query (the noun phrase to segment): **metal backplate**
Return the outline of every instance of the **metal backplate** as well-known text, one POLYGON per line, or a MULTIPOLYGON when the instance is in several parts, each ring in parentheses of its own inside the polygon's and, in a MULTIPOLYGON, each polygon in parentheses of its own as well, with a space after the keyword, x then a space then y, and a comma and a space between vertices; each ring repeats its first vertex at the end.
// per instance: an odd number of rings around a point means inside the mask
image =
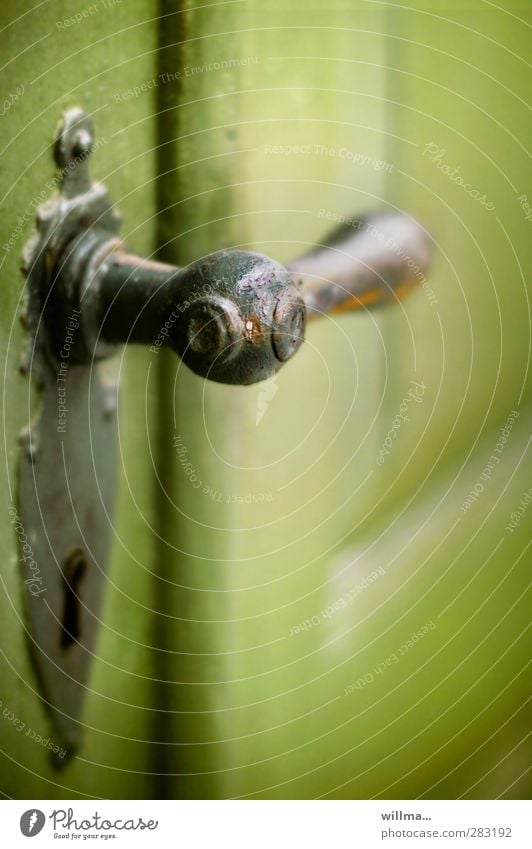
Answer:
POLYGON ((102 594, 109 555, 116 461, 116 386, 104 384, 96 368, 71 365, 58 385, 58 375, 49 368, 45 380, 41 411, 23 436, 20 476, 20 517, 32 553, 23 560, 31 648, 44 699, 51 712, 58 744, 71 752, 78 746, 80 738, 80 716, 98 629, 102 594), (57 411, 62 407, 68 408, 67 414, 57 411))
MULTIPOLYGON (((117 392, 109 362, 78 361, 82 342, 79 319, 83 305, 66 318, 53 304, 54 270, 71 239, 79 232, 102 226, 114 234, 120 225, 104 188, 90 181, 88 163, 93 141, 91 118, 78 109, 68 111, 56 137, 55 154, 59 169, 58 192, 37 210, 36 231, 23 251, 28 293, 24 323, 29 332, 22 368, 41 391, 29 394, 35 407, 30 412, 30 424, 22 434, 19 491, 19 512, 24 534, 21 554, 30 646, 44 700, 52 715, 54 743, 71 753, 79 744, 81 736, 81 715, 98 628, 101 602, 110 550, 117 447, 116 422, 117 392), (56 335, 52 345, 52 326, 56 335)), ((57 759, 58 767, 67 759, 57 759)))

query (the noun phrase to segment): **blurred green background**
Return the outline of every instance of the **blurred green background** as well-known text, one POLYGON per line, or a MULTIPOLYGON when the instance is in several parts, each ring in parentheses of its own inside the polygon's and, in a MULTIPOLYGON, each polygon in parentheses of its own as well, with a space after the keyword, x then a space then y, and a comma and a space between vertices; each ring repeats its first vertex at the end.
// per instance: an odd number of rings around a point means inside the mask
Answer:
MULTIPOLYGON (((221 247, 243 246, 286 261, 324 238, 327 218, 382 208, 401 210, 417 218, 434 238, 434 264, 426 285, 396 308, 326 319, 309 329, 305 346, 272 382, 248 388, 207 384, 170 356, 129 349, 121 360, 121 488, 103 622, 84 714, 85 744, 63 773, 52 771, 45 751, 1 721, 2 792, 11 797, 332 798, 522 798, 528 796, 527 638, 530 510, 509 526, 528 490, 530 312, 526 286, 532 222, 529 153, 529 3, 445 2, 389 3, 370 0, 209 3, 138 0, 100 7, 77 24, 57 26, 74 12, 64 0, 45 5, 7 0, 0 13, 5 33, 5 99, 22 84, 24 91, 1 118, 2 246, 52 170, 49 142, 61 109, 78 103, 95 114, 97 134, 108 141, 94 156, 94 174, 108 185, 125 218, 124 236, 134 249, 182 264, 221 247), (381 465, 376 459, 415 380, 422 386, 381 465)), ((3 542, 0 699, 28 725, 51 734, 26 652, 19 567, 8 511, 16 474, 18 432, 24 423, 29 384, 16 370, 24 333, 15 325, 22 288, 18 249, 2 252, 1 322, 5 440, 0 535, 3 542)))

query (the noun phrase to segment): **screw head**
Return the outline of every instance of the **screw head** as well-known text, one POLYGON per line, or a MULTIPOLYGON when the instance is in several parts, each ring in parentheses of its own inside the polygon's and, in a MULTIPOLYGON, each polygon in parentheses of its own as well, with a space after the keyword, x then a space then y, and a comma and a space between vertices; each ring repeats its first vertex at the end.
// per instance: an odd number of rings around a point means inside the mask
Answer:
POLYGON ((71 167, 73 162, 77 159, 85 160, 90 153, 92 148, 94 136, 92 121, 89 115, 79 108, 74 108, 67 111, 57 131, 54 148, 54 154, 56 162, 59 168, 65 170, 71 167))
POLYGON ((306 308, 295 287, 291 287, 283 292, 278 298, 273 314, 274 324, 272 335, 272 346, 277 357, 281 362, 285 362, 293 356, 303 342, 306 322, 306 308))
POLYGON ((82 158, 88 155, 91 151, 93 141, 91 133, 86 129, 82 127, 76 134, 73 140, 73 144, 72 151, 75 158, 82 158))
POLYGON ((234 356, 243 334, 243 324, 242 319, 233 303, 225 298, 208 296, 197 300, 188 312, 186 335, 188 347, 193 354, 206 357, 210 361, 218 360, 225 361, 234 356))

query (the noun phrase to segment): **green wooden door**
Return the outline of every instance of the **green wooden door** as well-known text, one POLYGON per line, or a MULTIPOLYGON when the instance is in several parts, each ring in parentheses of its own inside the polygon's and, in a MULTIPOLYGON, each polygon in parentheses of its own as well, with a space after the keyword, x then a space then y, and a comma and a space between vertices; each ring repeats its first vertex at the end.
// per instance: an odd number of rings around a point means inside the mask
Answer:
MULTIPOLYGON (((526 198, 525 9, 518 2, 502 10, 481 2, 388 4, 357 1, 212 4, 143 1, 106 7, 63 30, 55 24, 70 14, 63 2, 16 22, 14 3, 5 8, 10 91, 21 81, 25 90, 3 119, 3 184, 11 204, 1 223, 3 244, 50 172, 48 139, 60 109, 75 102, 94 112, 98 134, 108 141, 94 157, 98 178, 108 183, 126 218, 125 236, 134 248, 182 264, 220 247, 245 247, 286 261, 316 243, 341 216, 382 207, 404 210, 422 222, 435 238, 434 270, 415 295, 393 310, 323 319, 309 330, 304 347, 273 381, 253 387, 228 387, 201 381, 165 353, 126 352, 120 421, 122 481, 113 559, 98 650, 85 711, 85 744, 70 766, 58 775, 47 766, 47 755, 5 719, 0 726, 6 776, 3 790, 8 796, 123 796, 303 798, 525 797, 527 513, 508 530, 527 488, 529 313, 524 279, 529 251, 526 198)), ((3 605, 3 700, 28 726, 47 729, 25 648, 16 542, 8 515, 28 385, 16 372, 23 332, 13 329, 22 285, 17 269, 22 235, 2 264, 5 448, 3 605)))

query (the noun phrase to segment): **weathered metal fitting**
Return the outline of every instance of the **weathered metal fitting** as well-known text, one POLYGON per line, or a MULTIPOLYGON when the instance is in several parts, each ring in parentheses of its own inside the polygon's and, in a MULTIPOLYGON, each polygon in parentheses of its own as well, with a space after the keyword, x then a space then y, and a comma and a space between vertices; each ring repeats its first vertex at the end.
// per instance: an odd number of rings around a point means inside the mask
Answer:
POLYGON ((305 304, 287 271, 281 265, 258 253, 239 251, 219 251, 181 269, 138 258, 116 239, 109 239, 103 231, 96 228, 68 245, 58 264, 51 301, 53 340, 64 325, 65 317, 76 310, 80 313, 80 343, 76 352, 77 361, 89 361, 107 356, 114 351, 117 344, 138 343, 172 348, 197 375, 219 382, 245 385, 269 378, 294 354, 304 338, 305 304))
POLYGON ((181 268, 136 256, 116 238, 121 219, 112 208, 106 189, 90 181, 88 162, 94 143, 91 119, 79 109, 68 111, 55 145, 55 156, 64 179, 60 197, 40 212, 39 233, 28 254, 32 272, 34 303, 42 309, 50 334, 50 350, 57 356, 65 321, 74 310, 79 312, 80 341, 74 354, 76 362, 90 362, 110 355, 118 344, 133 343, 172 348, 197 375, 222 383, 249 384, 269 378, 296 353, 304 339, 306 319, 334 311, 372 306, 400 297, 422 278, 430 260, 429 239, 420 226, 409 217, 389 212, 354 220, 352 225, 339 228, 328 245, 314 249, 290 265, 288 269, 261 254, 238 250, 219 251, 181 268))
POLYGON ((280 346, 276 340, 290 333, 288 304, 292 304, 292 310, 304 312, 304 303, 286 270, 273 260, 256 253, 240 251, 220 251, 184 268, 177 284, 175 303, 180 318, 172 327, 169 343, 188 366, 197 374, 218 382, 246 385, 271 377, 297 349, 304 339, 304 320, 299 324, 297 339, 293 338, 291 354, 279 357, 280 346), (280 298, 287 306, 284 314, 278 308, 280 298))

